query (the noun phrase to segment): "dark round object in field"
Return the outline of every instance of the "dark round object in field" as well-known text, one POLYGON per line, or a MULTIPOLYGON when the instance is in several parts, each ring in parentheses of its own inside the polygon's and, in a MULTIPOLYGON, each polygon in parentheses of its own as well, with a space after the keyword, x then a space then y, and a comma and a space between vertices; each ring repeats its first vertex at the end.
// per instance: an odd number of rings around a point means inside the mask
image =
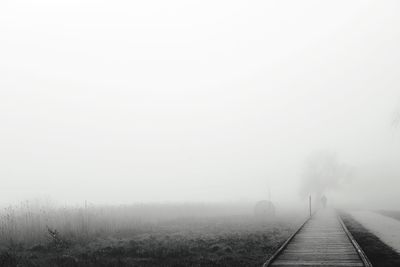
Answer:
POLYGON ((262 201, 257 202, 254 209, 254 213, 257 218, 262 219, 267 219, 265 220, 271 219, 275 217, 275 211, 276 213, 275 207, 272 202, 266 200, 262 200, 262 201))

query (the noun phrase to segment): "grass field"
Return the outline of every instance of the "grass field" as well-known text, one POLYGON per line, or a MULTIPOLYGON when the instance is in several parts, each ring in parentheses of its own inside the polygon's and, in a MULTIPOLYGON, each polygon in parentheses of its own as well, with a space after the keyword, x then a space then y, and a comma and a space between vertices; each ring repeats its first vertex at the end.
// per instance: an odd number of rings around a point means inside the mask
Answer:
POLYGON ((342 218, 347 227, 361 247, 364 251, 371 262, 373 266, 394 267, 400 266, 400 255, 391 248, 384 243, 377 237, 371 233, 364 227, 362 225, 352 218, 352 216, 346 213, 341 213, 342 218))
POLYGON ((390 210, 381 210, 377 212, 381 213, 383 215, 393 218, 400 221, 400 211, 390 210))
POLYGON ((175 206, 153 207, 128 206, 123 207, 112 207, 77 209, 7 209, 1 220, 1 243, 0 266, 62 266, 66 267, 85 266, 230 266, 260 266, 293 231, 301 223, 301 218, 283 215, 268 221, 256 219, 250 214, 221 214, 224 207, 181 207, 175 206))

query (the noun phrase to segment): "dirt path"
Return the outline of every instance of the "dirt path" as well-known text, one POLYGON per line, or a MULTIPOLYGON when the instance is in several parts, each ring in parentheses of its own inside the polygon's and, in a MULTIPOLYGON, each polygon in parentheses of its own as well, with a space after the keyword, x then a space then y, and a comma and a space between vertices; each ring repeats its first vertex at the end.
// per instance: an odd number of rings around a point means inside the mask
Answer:
POLYGON ((350 213, 353 218, 360 223, 367 229, 392 248, 400 254, 400 221, 394 219, 374 212, 368 211, 357 211, 350 213))

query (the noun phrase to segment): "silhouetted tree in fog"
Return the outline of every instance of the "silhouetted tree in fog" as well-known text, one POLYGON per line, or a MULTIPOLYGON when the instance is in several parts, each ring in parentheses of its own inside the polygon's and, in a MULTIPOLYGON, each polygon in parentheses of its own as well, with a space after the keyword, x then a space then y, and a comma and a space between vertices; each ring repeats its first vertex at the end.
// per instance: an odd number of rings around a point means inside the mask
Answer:
POLYGON ((304 197, 312 194, 318 201, 325 193, 339 189, 350 177, 351 170, 350 167, 345 164, 338 161, 335 153, 328 151, 319 151, 312 154, 307 160, 301 178, 302 181, 300 190, 300 194, 304 197))

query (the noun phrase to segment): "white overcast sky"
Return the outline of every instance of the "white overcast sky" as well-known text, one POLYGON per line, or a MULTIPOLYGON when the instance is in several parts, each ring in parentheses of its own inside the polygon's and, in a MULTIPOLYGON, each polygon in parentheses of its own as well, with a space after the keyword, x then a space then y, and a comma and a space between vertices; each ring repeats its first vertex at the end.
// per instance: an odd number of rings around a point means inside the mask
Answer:
POLYGON ((19 0, 1 0, 0 5, 0 172, 1 186, 0 201, 4 203, 39 197, 48 197, 64 203, 76 203, 86 200, 96 203, 110 203, 180 201, 227 201, 264 199, 269 185, 275 202, 296 201, 298 197, 299 176, 306 157, 315 150, 325 149, 337 153, 339 160, 355 167, 358 175, 342 193, 342 198, 360 202, 375 197, 380 204, 396 200, 400 168, 400 134, 390 124, 394 112, 400 103, 400 3, 395 1, 187 1, 19 0), (357 194, 352 191, 365 185, 357 194))

